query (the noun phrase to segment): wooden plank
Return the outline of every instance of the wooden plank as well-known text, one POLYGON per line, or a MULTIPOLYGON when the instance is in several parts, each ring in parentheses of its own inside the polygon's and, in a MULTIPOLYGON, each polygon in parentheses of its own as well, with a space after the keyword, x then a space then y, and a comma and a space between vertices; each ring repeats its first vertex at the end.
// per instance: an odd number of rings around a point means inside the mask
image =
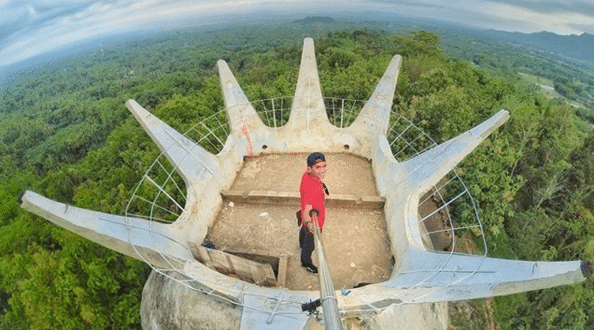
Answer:
POLYGON ((217 263, 221 265, 230 271, 231 271, 232 267, 228 262, 226 256, 222 251, 214 250, 208 250, 208 253, 212 261, 217 263))
POLYGON ((191 251, 195 259, 204 263, 205 263, 211 260, 208 254, 208 250, 202 246, 194 245, 191 247, 191 251))
POLYGON ((283 255, 279 257, 279 263, 277 281, 277 285, 283 287, 287 286, 286 285, 287 272, 288 264, 288 257, 283 255))
POLYGON ((279 257, 266 252, 260 251, 250 251, 250 252, 243 250, 226 250, 225 252, 253 261, 263 264, 268 264, 272 266, 273 270, 278 271, 278 263, 279 257))
MULTIPOLYGON (((229 270, 232 274, 237 274, 237 272, 235 268, 233 260, 232 260, 230 255, 226 254, 224 254, 226 258, 227 263, 229 266, 230 267, 229 270)), ((237 262, 234 263, 237 264, 237 262)))
POLYGON ((264 272, 263 269, 254 264, 250 263, 249 268, 250 266, 251 275, 251 279, 252 277, 254 283, 258 285, 262 285, 265 283, 266 277, 264 272))
POLYGON ((204 263, 205 265, 206 266, 219 272, 225 275, 229 275, 231 274, 228 270, 228 269, 224 267, 225 266, 220 264, 220 263, 212 261, 209 261, 204 263))
POLYGON ((263 265, 262 270, 263 268, 264 274, 264 280, 263 285, 268 286, 276 286, 277 282, 276 277, 271 266, 269 265, 263 265))
POLYGON ((206 266, 216 270, 226 275, 235 275, 240 279, 254 283, 258 285, 273 286, 277 285, 276 278, 271 264, 261 263, 244 258, 218 250, 208 249, 201 246, 195 246, 191 249, 195 258, 205 264, 206 266))
POLYGON ((236 274, 241 278, 247 278, 252 279, 250 266, 247 260, 237 257, 232 260, 234 260, 235 274, 236 274))
MULTIPOLYGON (((271 265, 273 272, 275 280, 277 286, 285 286, 286 284, 287 273, 288 257, 286 256, 276 256, 271 253, 263 251, 251 251, 249 252, 245 250, 226 250, 225 252, 250 260, 263 264, 267 264, 271 265)), ((266 283, 271 283, 270 275, 268 273, 266 283)))

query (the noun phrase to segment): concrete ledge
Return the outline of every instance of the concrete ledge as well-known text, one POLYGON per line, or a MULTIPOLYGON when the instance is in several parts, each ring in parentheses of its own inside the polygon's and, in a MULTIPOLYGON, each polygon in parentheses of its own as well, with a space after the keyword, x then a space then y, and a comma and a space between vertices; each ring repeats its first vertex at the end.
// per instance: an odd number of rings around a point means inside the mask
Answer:
MULTIPOLYGON (((254 190, 250 191, 229 190, 220 192, 224 199, 237 203, 245 203, 265 205, 290 205, 299 206, 299 193, 297 192, 258 191, 254 190)), ((339 208, 374 209, 379 210, 383 209, 385 202, 385 198, 380 196, 358 196, 346 194, 334 194, 327 197, 327 202, 326 206, 330 208, 339 208)))

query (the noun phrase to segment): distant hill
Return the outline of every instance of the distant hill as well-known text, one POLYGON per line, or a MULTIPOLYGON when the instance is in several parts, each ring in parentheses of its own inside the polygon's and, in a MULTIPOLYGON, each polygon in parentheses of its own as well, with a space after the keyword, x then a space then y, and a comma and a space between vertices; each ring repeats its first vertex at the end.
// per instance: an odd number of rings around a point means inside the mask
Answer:
POLYGON ((333 18, 329 17, 309 16, 310 17, 306 17, 303 19, 293 21, 293 23, 301 24, 304 25, 308 24, 319 23, 332 24, 336 22, 333 18))
POLYGON ((550 52, 559 53, 579 59, 590 60, 594 60, 594 35, 586 33, 579 35, 559 35, 549 32, 540 32, 527 34, 515 32, 515 33, 491 30, 486 30, 485 33, 489 36, 525 46, 529 46, 550 52))

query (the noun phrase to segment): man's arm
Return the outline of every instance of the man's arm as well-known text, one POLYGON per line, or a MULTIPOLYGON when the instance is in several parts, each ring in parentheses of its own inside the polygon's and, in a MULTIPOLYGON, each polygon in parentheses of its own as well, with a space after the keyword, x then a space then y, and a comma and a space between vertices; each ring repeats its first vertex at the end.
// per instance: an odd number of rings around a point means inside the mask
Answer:
POLYGON ((314 222, 312 221, 318 221, 318 218, 319 212, 316 208, 315 210, 312 205, 308 204, 306 204, 302 214, 302 219, 309 231, 313 233, 314 229, 314 222), (305 215, 304 217, 303 215, 304 213, 305 215))
POLYGON ((302 218, 302 222, 306 225, 309 231, 313 233, 313 227, 312 218, 310 215, 310 213, 313 208, 314 207, 310 204, 306 204, 301 214, 302 218))

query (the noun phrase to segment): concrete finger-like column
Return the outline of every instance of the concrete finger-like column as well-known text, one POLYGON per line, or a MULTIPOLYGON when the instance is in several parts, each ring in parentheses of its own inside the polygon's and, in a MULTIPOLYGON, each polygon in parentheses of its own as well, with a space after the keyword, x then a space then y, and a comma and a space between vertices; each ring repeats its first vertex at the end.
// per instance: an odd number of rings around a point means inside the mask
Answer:
POLYGON ((184 180, 186 185, 186 203, 183 207, 183 212, 173 225, 178 226, 179 234, 184 235, 185 240, 194 244, 202 241, 206 235, 208 226, 214 217, 222 202, 222 198, 219 193, 222 187, 233 178, 230 173, 234 173, 234 168, 227 159, 220 159, 175 130, 143 108, 132 99, 125 103, 129 109, 166 156, 184 180))
POLYGON ((349 128, 354 131, 366 131, 370 134, 376 135, 381 134, 386 135, 387 133, 393 99, 402 60, 401 55, 395 55, 392 59, 389 65, 377 86, 374 92, 361 111, 353 123, 349 128))
POLYGON ((219 75, 225 103, 226 110, 229 117, 232 134, 233 133, 241 132, 246 129, 246 126, 252 129, 262 129, 266 126, 262 122, 257 113, 247 98, 234 76, 226 62, 222 60, 217 61, 219 75))
POLYGON ((288 125, 300 127, 309 131, 324 127, 324 124, 329 125, 328 118, 322 96, 315 56, 314 41, 310 38, 306 38, 304 41, 299 75, 288 125))
MULTIPOLYGON (((589 265, 581 261, 570 261, 546 262, 512 260, 465 255, 450 255, 428 251, 409 259, 411 263, 407 267, 413 274, 414 270, 427 270, 429 266, 436 271, 434 275, 427 279, 425 283, 432 286, 440 286, 447 288, 441 293, 436 293, 436 297, 442 296, 444 300, 458 300, 455 295, 459 295, 463 299, 469 299, 481 297, 477 292, 489 292, 490 296, 504 295, 527 291, 544 289, 556 286, 578 283, 586 279, 589 275, 586 270, 589 265), (472 287, 476 289, 469 292, 466 287, 472 287)), ((399 278, 399 286, 409 282, 418 281, 418 279, 408 278, 406 273, 399 278)))
POLYGON ((180 261, 193 259, 192 255, 185 245, 185 240, 170 226, 135 218, 128 218, 84 209, 53 201, 28 190, 21 199, 21 207, 50 221, 57 225, 113 250, 163 268, 172 268, 173 263, 177 268, 181 265, 180 261))
POLYGON ((400 164, 406 174, 405 180, 410 187, 414 187, 415 191, 425 192, 431 187, 437 184, 439 180, 449 173, 461 160, 471 152, 493 131, 507 121, 509 117, 509 112, 505 110, 501 110, 489 119, 474 128, 419 155, 400 164))
POLYGON ((236 162, 246 156, 250 157, 258 154, 263 151, 263 147, 278 151, 282 148, 275 136, 273 129, 265 125, 239 85, 226 62, 222 60, 218 60, 218 67, 225 104, 226 111, 228 115, 231 132, 226 143, 227 147, 221 156, 227 158, 226 161, 236 162))
POLYGON ((219 167, 218 159, 212 154, 183 135, 175 130, 142 107, 135 100, 127 100, 126 105, 153 140, 165 154, 169 160, 176 168, 178 172, 184 179, 187 185, 193 181, 200 180, 207 172, 214 177, 218 171, 219 167))
POLYGON ((528 291, 544 289, 562 285, 580 283, 590 276, 591 265, 581 261, 540 262, 500 259, 469 255, 451 255, 443 253, 416 250, 407 259, 409 261, 401 272, 388 281, 375 286, 364 287, 357 291, 358 296, 344 301, 347 310, 350 304, 359 305, 364 301, 379 305, 388 302, 387 297, 391 298, 393 303, 404 304, 443 301, 453 301, 511 294, 528 291))

